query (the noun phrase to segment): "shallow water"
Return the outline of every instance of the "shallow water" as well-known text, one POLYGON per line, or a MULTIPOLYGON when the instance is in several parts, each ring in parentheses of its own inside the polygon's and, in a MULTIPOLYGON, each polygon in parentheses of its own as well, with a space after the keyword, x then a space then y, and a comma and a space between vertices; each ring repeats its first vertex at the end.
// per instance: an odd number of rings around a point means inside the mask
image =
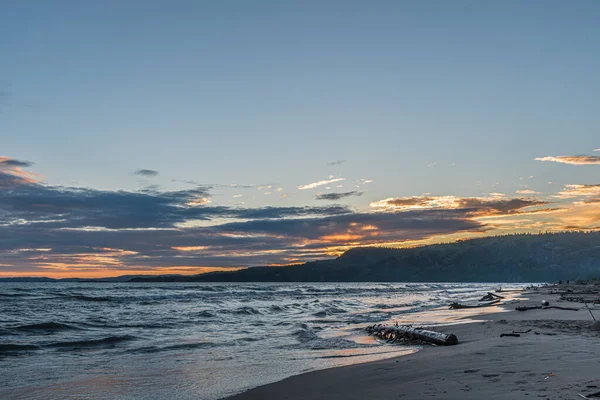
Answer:
POLYGON ((362 329, 369 324, 383 322, 441 323, 451 321, 453 316, 467 314, 446 311, 442 307, 455 300, 474 300, 500 284, 337 283, 289 284, 256 283, 222 284, 190 283, 0 283, 0 399, 179 399, 212 400, 307 371, 376 360, 414 352, 416 348, 381 343, 365 335, 362 329))

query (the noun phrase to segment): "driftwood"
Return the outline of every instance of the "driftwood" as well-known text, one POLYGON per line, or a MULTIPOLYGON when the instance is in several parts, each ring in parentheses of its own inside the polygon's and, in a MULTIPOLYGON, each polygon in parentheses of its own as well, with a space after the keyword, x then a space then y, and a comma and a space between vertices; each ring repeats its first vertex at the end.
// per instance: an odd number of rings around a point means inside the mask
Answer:
POLYGON ((451 303, 449 306, 450 309, 464 309, 475 308, 486 307, 495 305, 500 302, 499 298, 498 300, 491 301, 484 304, 472 305, 468 305, 462 304, 455 302, 451 303))
POLYGON ((508 293, 513 292, 521 292, 524 290, 520 289, 504 289, 500 288, 494 291, 497 292, 508 293))
POLYGON ((503 333, 499 336, 502 337, 520 337, 520 334, 516 333, 503 333))
POLYGON ((577 308, 562 307, 556 306, 519 306, 515 308, 515 310, 520 311, 524 311, 538 309, 558 309, 562 310, 579 311, 579 309, 577 308))
POLYGON ((578 393, 578 396, 584 399, 593 400, 592 397, 596 398, 600 397, 600 392, 597 392, 595 393, 590 394, 586 395, 581 394, 583 393, 578 393))
POLYGON ((500 296, 490 292, 489 292, 481 298, 480 301, 491 301, 500 299, 504 299, 504 297, 502 296, 500 296))
POLYGON ((561 294, 561 300, 572 302, 585 303, 600 304, 600 298, 596 297, 590 298, 592 297, 574 296, 567 296, 563 294, 562 296, 561 294))
POLYGON ((458 340, 456 336, 452 334, 446 334, 405 325, 391 326, 376 324, 377 325, 367 326, 366 331, 370 334, 389 341, 387 342, 392 342, 410 340, 417 340, 438 345, 454 345, 458 343, 458 340))

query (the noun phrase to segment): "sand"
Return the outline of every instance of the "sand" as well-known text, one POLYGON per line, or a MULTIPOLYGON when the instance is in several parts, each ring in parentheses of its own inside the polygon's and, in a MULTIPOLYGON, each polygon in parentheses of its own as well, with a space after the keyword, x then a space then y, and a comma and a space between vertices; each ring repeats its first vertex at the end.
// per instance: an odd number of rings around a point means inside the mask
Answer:
MULTIPOLYGON (((281 399, 431 399, 581 399, 577 393, 588 394, 600 392, 600 333, 584 304, 558 301, 558 295, 549 295, 547 288, 544 292, 522 294, 526 299, 504 306, 512 310, 518 305, 540 305, 543 298, 553 305, 580 308, 579 312, 551 309, 520 312, 514 311, 481 315, 480 322, 447 326, 437 330, 458 335, 460 343, 455 346, 426 346, 415 354, 376 362, 322 370, 291 377, 282 381, 256 388, 229 398, 235 400, 281 399), (519 337, 500 337, 501 333, 530 330, 519 337)), ((591 306, 596 318, 600 319, 600 306, 591 306)))

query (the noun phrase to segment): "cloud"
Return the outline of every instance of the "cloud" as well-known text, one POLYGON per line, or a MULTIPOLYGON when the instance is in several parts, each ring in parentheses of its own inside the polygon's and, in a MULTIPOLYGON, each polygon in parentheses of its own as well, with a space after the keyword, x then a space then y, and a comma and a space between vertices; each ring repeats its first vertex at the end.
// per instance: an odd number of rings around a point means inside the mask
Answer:
POLYGON ((593 150, 595 152, 600 152, 600 148, 593 150))
POLYGON ((581 197, 600 196, 600 184, 568 184, 564 186, 563 190, 552 196, 553 198, 567 199, 581 197))
POLYGON ((345 161, 347 160, 334 160, 336 161, 327 162, 327 165, 330 166, 340 165, 347 162, 345 161))
POLYGON ((135 170, 134 174, 146 177, 153 177, 158 175, 159 173, 158 171, 149 169, 140 169, 136 171, 135 170))
POLYGON ((548 202, 533 199, 507 198, 497 195, 488 197, 478 197, 464 198, 453 196, 418 196, 399 198, 390 198, 374 202, 369 205, 373 208, 400 211, 406 211, 423 209, 456 210, 464 210, 469 216, 503 215, 520 214, 529 212, 523 209, 536 206, 547 205, 548 202))
POLYGON ((533 191, 535 190, 525 189, 520 189, 522 190, 517 190, 516 193, 519 194, 533 195, 537 195, 541 194, 541 192, 533 191))
POLYGON ((354 196, 360 196, 364 193, 363 192, 353 191, 349 191, 351 192, 335 193, 327 193, 319 194, 315 196, 315 199, 320 200, 339 200, 343 198, 354 196))
POLYGON ((34 163, 29 161, 18 160, 7 157, 0 156, 0 168, 4 167, 2 166, 9 167, 29 167, 33 165, 34 165, 34 163))
POLYGON ((571 155, 567 156, 555 156, 557 157, 550 156, 535 158, 537 161, 561 163, 575 165, 595 165, 600 164, 600 156, 578 155, 571 155))
POLYGON ((317 182, 310 183, 305 185, 298 186, 297 189, 300 190, 304 190, 313 189, 317 187, 326 185, 328 184, 345 180, 345 178, 333 178, 333 180, 330 176, 330 179, 326 180, 322 180, 317 182))
POLYGON ((0 189, 10 189, 19 185, 26 185, 39 183, 39 175, 27 172, 21 168, 26 167, 33 165, 33 162, 17 160, 7 157, 0 157, 0 189))

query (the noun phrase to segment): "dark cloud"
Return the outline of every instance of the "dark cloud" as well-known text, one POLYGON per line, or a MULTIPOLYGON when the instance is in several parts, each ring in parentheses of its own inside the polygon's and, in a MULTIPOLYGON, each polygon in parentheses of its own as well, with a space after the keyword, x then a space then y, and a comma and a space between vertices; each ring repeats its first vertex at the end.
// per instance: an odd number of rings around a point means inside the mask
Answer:
POLYGON ((0 191, 0 207, 4 212, 0 214, 0 223, 12 223, 17 220, 32 224, 41 221, 55 221, 52 226, 65 228, 99 227, 113 229, 140 228, 168 228, 190 220, 207 220, 216 218, 271 219, 317 215, 333 215, 350 212, 347 208, 338 206, 328 207, 269 207, 248 209, 219 206, 206 206, 210 198, 209 189, 201 187, 188 190, 163 192, 150 188, 138 192, 120 191, 104 191, 89 189, 33 185, 19 185, 9 191, 0 191))
POLYGON ((459 200, 459 207, 472 210, 477 213, 496 215, 509 215, 522 213, 524 209, 529 207, 545 205, 550 203, 541 200, 516 198, 512 199, 503 199, 491 200, 475 198, 463 198, 459 200))
POLYGON ((209 265, 213 266, 250 265, 260 265, 293 261, 306 261, 330 256, 322 247, 344 245, 353 240, 366 244, 390 241, 418 240, 436 235, 467 231, 482 231, 486 229, 482 223, 470 220, 459 212, 426 210, 401 213, 354 213, 310 218, 264 219, 227 223, 210 227, 127 230, 104 230, 56 229, 43 225, 15 225, 5 226, 0 229, 0 253, 5 264, 18 265, 40 265, 85 263, 85 254, 93 255, 107 252, 120 261, 119 267, 144 265, 149 268, 178 265, 209 265), (18 249, 41 249, 46 250, 22 252, 18 249), (105 249, 121 249, 125 251, 118 252, 105 249))
POLYGON ((346 162, 346 160, 334 160, 336 161, 327 162, 327 165, 330 166, 340 165, 346 162))
POLYGON ((136 171, 135 170, 134 174, 146 177, 153 177, 158 175, 159 173, 158 171, 149 169, 140 169, 136 171))
POLYGON ((353 191, 349 192, 337 193, 326 193, 320 194, 315 196, 315 199, 320 200, 328 200, 333 201, 342 199, 348 197, 356 196, 360 196, 364 193, 363 192, 353 191))
POLYGON ((11 167, 29 167, 33 165, 35 163, 28 161, 12 159, 7 157, 0 157, 0 167, 4 166, 11 167))
POLYGON ((396 198, 392 198, 384 200, 380 203, 385 205, 397 207, 405 207, 418 206, 425 207, 436 199, 433 197, 426 197, 416 196, 414 197, 396 198))
POLYGON ((545 201, 529 198, 514 198, 492 197, 481 198, 477 197, 467 198, 448 196, 413 196, 415 197, 391 198, 372 203, 371 207, 393 209, 401 211, 415 209, 460 210, 472 216, 499 215, 508 215, 526 213, 531 211, 525 210, 531 207, 546 205, 550 204, 545 201))

